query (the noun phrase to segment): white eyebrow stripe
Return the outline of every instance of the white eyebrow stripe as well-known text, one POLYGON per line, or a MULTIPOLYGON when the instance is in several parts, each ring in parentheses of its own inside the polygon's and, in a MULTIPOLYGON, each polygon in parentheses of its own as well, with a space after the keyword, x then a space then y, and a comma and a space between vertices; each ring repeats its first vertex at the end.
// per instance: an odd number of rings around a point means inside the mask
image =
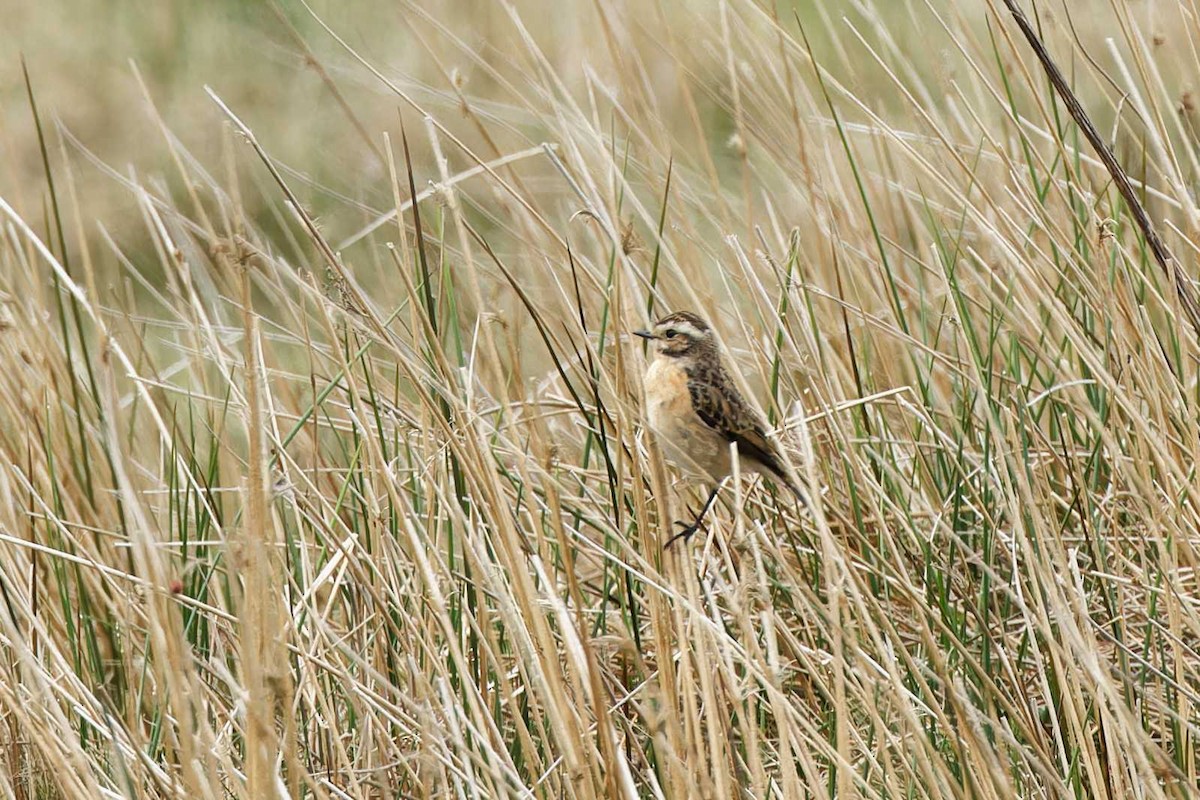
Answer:
POLYGON ((678 331, 693 339, 699 339, 704 337, 705 333, 687 321, 680 320, 669 324, 667 328, 673 328, 678 331))

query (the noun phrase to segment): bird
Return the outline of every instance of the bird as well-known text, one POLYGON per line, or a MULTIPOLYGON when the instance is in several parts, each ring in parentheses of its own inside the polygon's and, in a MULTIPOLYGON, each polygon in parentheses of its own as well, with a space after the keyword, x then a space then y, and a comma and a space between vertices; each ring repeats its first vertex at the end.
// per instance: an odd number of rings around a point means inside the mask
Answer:
POLYGON ((653 353, 644 378, 647 423, 657 436, 668 459, 690 475, 711 481, 714 487, 693 523, 676 522, 683 529, 664 544, 666 548, 679 539, 686 540, 700 528, 703 520, 716 498, 720 485, 733 469, 729 443, 736 445, 741 466, 771 476, 789 489, 803 505, 808 505, 807 494, 788 476, 778 444, 768 436, 764 419, 738 390, 710 325, 694 312, 680 311, 662 317, 648 329, 633 332, 650 343, 653 353))

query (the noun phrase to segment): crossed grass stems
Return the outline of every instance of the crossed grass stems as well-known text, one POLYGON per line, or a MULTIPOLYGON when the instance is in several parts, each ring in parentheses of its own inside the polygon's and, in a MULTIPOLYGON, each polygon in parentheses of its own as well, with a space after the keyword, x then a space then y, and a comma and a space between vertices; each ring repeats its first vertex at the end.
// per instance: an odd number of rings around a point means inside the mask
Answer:
MULTIPOLYGON (((643 131, 671 127, 644 104, 612 105, 631 125, 621 138, 573 103, 548 69, 524 76, 524 109, 553 133, 551 150, 474 151, 434 112, 422 128, 442 204, 419 203, 409 135, 378 144, 402 224, 338 252, 248 125, 253 158, 232 134, 218 181, 167 137, 186 200, 116 171, 138 201, 157 262, 143 262, 83 223, 77 181, 88 155, 60 130, 42 138, 49 200, 44 218, 6 200, 0 289, 5 293, 3 432, 0 700, 13 736, 2 766, 22 792, 74 798, 141 787, 166 794, 260 796, 279 774, 293 795, 676 796, 1090 796, 1184 797, 1196 784, 1195 351, 1177 278, 1164 277, 1156 252, 1035 71, 997 68, 1026 58, 995 17, 982 40, 960 20, 936 17, 967 70, 956 117, 931 98, 914 55, 902 59, 869 13, 824 43, 835 54, 854 44, 904 102, 885 119, 841 83, 837 57, 815 68, 797 31, 746 3, 727 19, 729 115, 738 133, 729 163, 735 190, 699 156, 687 161, 643 131), (809 517, 735 481, 709 547, 661 549, 662 531, 672 516, 671 474, 639 429, 638 354, 619 337, 671 298, 722 310, 722 331, 773 420, 789 430, 821 495, 809 517), (141 285, 102 303, 105 269, 141 285), (488 192, 456 179, 450 160, 477 172, 488 192)), ((1115 10, 1128 57, 1119 73, 1154 168, 1129 182, 1181 254, 1195 213, 1180 166, 1194 158, 1189 140, 1151 106, 1165 101, 1135 19, 1115 10)), ((700 43, 670 34, 663 50, 623 49, 624 67, 658 54, 702 97, 700 43)))

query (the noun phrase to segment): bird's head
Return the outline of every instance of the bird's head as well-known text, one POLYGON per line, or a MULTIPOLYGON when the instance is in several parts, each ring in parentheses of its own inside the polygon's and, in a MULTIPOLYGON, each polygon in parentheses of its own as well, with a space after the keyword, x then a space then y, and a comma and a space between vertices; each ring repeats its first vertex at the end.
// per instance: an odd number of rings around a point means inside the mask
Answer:
POLYGON ((663 356, 678 358, 698 354, 716 345, 711 327, 700 317, 690 312, 683 311, 670 314, 661 318, 648 330, 635 331, 635 335, 650 341, 655 352, 663 356))

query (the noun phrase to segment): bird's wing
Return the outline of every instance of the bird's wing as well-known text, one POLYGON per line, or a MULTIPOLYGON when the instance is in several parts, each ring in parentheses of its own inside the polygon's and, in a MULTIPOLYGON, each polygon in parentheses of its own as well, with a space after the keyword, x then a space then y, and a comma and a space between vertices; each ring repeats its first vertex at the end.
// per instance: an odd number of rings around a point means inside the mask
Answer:
POLYGON ((767 436, 763 422, 756 411, 744 400, 723 368, 702 368, 689 373, 688 388, 694 410, 704 423, 719 433, 728 441, 736 443, 741 457, 753 459, 785 481, 790 483, 780 461, 775 444, 767 436))

